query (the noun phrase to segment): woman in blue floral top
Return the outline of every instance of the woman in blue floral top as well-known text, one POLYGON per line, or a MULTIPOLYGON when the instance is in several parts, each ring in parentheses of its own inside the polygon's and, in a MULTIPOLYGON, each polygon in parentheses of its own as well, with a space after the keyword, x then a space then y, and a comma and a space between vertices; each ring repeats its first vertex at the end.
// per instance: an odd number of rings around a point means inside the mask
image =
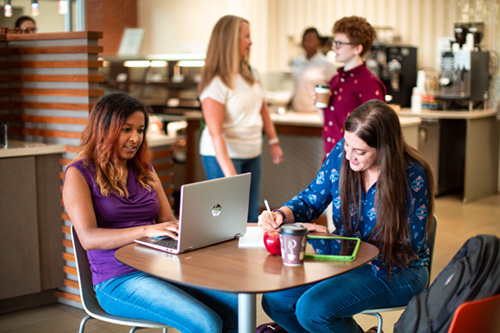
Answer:
POLYGON ((259 224, 263 230, 275 228, 284 223, 299 221, 310 231, 327 232, 327 227, 306 222, 318 218, 332 201, 335 234, 354 236, 379 247, 380 255, 370 263, 357 269, 323 281, 287 290, 265 294, 262 303, 265 312, 280 325, 290 332, 364 332, 354 319, 354 315, 368 309, 406 305, 413 296, 424 290, 428 282, 429 251, 427 244, 427 223, 433 216, 434 203, 432 174, 428 165, 419 153, 405 142, 398 116, 390 106, 380 100, 370 100, 355 109, 345 122, 345 134, 328 156, 313 182, 279 209, 273 211, 274 222, 265 211, 259 217, 259 224))

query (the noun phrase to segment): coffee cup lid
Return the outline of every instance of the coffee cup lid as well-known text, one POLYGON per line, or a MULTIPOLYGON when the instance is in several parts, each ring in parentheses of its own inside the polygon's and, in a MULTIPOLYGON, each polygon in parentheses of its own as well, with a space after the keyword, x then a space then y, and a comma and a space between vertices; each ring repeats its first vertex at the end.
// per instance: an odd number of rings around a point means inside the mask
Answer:
POLYGON ((284 235, 299 236, 306 235, 308 232, 306 228, 304 226, 296 224, 286 224, 281 227, 279 231, 280 234, 284 235))

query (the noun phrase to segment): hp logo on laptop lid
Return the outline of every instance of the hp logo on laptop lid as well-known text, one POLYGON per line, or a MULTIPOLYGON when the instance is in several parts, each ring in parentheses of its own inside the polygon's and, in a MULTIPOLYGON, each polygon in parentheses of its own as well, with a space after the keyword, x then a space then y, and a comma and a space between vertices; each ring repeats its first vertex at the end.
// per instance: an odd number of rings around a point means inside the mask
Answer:
POLYGON ((217 204, 213 206, 212 210, 212 214, 214 217, 218 217, 220 215, 222 208, 220 204, 217 204))

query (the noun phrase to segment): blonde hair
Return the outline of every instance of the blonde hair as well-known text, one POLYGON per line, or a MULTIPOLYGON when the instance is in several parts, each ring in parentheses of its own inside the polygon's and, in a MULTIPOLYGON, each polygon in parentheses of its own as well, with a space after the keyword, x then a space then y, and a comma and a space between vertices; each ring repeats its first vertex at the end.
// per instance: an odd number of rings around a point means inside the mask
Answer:
POLYGON ((219 76, 223 83, 229 88, 233 88, 233 80, 235 75, 240 74, 248 84, 253 85, 256 81, 250 69, 248 56, 240 60, 239 47, 239 40, 241 25, 243 22, 250 23, 241 17, 231 15, 227 15, 219 19, 214 27, 211 36, 206 56, 205 63, 198 88, 198 95, 202 92, 215 76, 219 76))

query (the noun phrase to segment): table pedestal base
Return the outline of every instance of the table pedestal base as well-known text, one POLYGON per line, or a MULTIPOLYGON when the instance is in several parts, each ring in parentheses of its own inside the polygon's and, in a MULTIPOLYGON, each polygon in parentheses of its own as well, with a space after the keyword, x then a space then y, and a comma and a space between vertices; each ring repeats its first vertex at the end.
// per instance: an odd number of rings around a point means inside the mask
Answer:
POLYGON ((250 293, 238 293, 238 333, 254 333, 256 328, 256 294, 250 293))

